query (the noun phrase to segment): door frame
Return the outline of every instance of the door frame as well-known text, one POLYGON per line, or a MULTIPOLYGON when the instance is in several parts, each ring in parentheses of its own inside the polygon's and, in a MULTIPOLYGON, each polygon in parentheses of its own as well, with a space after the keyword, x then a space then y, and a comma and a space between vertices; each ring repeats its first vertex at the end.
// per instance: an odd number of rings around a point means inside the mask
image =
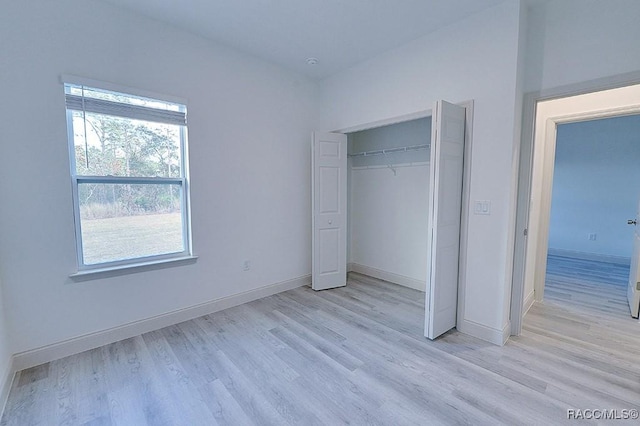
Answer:
MULTIPOLYGON (((460 240, 458 294, 456 327, 463 323, 465 303, 465 294, 467 283, 466 274, 468 239, 468 229, 470 206, 470 198, 471 176, 474 105, 474 100, 467 100, 454 103, 465 108, 465 137, 463 183, 462 188, 462 202, 461 223, 460 240)), ((360 124, 330 131, 338 133, 351 133, 405 122, 432 116, 433 111, 431 108, 402 115, 360 124)), ((428 243, 425 235, 425 244, 428 243)))
POLYGON ((550 213, 551 192, 555 154, 556 130, 558 124, 640 113, 640 98, 624 100, 617 95, 640 84, 640 72, 626 74, 560 87, 541 92, 527 93, 524 98, 522 136, 519 157, 518 186, 512 284, 510 320, 511 324, 511 335, 520 335, 524 316, 534 300, 539 301, 543 300, 550 213), (533 298, 525 293, 525 288, 530 287, 533 280, 533 298))

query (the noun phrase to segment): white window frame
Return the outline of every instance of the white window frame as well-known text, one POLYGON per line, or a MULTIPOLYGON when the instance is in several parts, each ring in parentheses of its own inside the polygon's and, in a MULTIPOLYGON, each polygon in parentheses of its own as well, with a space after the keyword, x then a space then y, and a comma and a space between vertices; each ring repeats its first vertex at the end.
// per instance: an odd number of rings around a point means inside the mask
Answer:
POLYGON ((70 169, 74 214, 77 262, 78 272, 71 276, 131 268, 177 261, 185 259, 196 259, 192 256, 189 177, 187 139, 187 123, 186 118, 187 108, 186 101, 169 96, 160 95, 107 83, 67 76, 62 76, 65 97, 70 169), (78 186, 85 183, 108 184, 143 184, 176 185, 181 189, 181 211, 183 251, 164 254, 146 256, 92 264, 85 264, 83 247, 78 186), (96 112, 117 117, 133 119, 149 119, 141 117, 154 116, 150 121, 180 125, 180 177, 137 177, 77 175, 73 119, 73 111, 96 112), (179 113, 148 107, 129 107, 118 102, 102 101, 106 104, 117 104, 125 106, 117 115, 86 108, 84 101, 81 109, 68 106, 79 96, 67 94, 67 87, 82 87, 137 97, 147 98, 151 100, 177 104, 181 106, 179 113), (129 109, 134 112, 130 115, 126 114, 129 109))

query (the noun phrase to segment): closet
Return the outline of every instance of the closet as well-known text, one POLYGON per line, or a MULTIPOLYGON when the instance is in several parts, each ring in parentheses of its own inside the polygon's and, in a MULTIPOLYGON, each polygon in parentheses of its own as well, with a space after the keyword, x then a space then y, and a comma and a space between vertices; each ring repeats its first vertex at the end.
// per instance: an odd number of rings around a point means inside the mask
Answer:
POLYGON ((461 280, 459 263, 464 239, 463 185, 466 157, 468 157, 473 103, 469 102, 463 106, 437 100, 430 117, 346 133, 314 133, 312 140, 312 288, 317 291, 345 286, 347 269, 425 291, 425 336, 432 339, 456 326, 458 295, 461 280))
POLYGON ((431 136, 431 116, 419 119, 347 134, 347 270, 360 273, 423 291, 425 287, 427 268, 427 247, 429 184, 429 151, 431 136))

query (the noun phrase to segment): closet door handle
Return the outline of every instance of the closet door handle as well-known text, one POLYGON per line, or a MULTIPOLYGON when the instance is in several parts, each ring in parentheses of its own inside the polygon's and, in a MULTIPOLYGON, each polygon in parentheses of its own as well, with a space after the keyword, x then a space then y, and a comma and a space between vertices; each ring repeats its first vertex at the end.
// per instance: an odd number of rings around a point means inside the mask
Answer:
POLYGON ((332 224, 332 220, 328 220, 328 224, 331 225, 332 224))

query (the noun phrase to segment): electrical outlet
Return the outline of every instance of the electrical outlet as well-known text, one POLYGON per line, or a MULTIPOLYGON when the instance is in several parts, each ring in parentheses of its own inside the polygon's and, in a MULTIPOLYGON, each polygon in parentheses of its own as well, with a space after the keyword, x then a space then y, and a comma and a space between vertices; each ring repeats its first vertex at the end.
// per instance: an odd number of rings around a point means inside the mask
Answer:
POLYGON ((250 260, 245 260, 243 263, 243 271, 249 271, 251 268, 251 264, 250 260))
POLYGON ((591 241, 596 241, 597 235, 598 234, 593 233, 589 233, 588 236, 588 240, 591 241))

